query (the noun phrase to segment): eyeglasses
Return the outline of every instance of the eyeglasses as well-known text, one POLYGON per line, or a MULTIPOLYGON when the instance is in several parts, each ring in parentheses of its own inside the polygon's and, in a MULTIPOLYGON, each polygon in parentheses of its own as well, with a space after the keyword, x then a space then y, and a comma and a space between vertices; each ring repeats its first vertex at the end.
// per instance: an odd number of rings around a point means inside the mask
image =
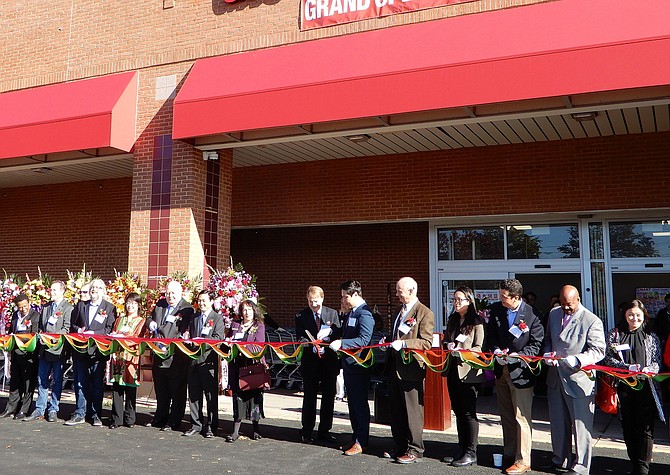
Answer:
POLYGON ((516 298, 517 297, 510 294, 504 294, 500 293, 501 300, 502 299, 512 300, 516 298))
POLYGON ((454 303, 459 302, 467 302, 470 301, 466 298, 461 298, 463 299, 457 298, 452 298, 451 297, 450 302, 454 303))
POLYGON ((81 294, 89 294, 89 291, 83 290, 82 290, 78 293, 81 294))

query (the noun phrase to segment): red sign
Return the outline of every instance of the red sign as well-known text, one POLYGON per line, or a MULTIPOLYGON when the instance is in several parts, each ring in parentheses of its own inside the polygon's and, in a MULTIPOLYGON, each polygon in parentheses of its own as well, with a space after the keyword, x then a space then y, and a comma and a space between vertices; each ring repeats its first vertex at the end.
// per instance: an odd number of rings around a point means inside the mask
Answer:
POLYGON ((366 19, 379 17, 459 3, 471 2, 475 0, 301 0, 301 30, 306 30, 366 19))

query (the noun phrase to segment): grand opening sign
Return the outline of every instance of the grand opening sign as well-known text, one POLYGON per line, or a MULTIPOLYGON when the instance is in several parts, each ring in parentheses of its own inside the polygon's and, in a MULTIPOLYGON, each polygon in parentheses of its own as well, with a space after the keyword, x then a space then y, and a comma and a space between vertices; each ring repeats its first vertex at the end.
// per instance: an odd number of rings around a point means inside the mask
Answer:
POLYGON ((470 2, 475 0, 301 0, 301 30, 306 30, 366 19, 431 8, 453 4, 470 2))

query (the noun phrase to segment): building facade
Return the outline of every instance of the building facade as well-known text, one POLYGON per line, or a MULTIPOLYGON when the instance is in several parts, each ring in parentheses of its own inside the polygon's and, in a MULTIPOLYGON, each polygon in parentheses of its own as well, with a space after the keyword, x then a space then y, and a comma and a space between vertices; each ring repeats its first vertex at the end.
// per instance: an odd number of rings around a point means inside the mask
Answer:
POLYGON ((538 296, 537 306, 544 311, 562 283, 580 287, 584 302, 612 326, 619 302, 640 296, 651 300, 670 287, 670 65, 661 59, 670 51, 670 6, 662 0, 640 2, 504 0, 445 1, 443 6, 309 29, 300 29, 301 1, 121 1, 112 3, 57 0, 52 2, 24 1, 2 7, 0 42, 5 53, 0 78, 0 188, 4 229, 0 250, 0 267, 11 273, 36 273, 37 267, 55 276, 86 266, 108 279, 116 269, 137 272, 150 283, 178 269, 199 275, 237 261, 258 277, 258 288, 272 317, 289 326, 309 284, 324 286, 327 305, 338 307, 339 283, 352 277, 362 282, 366 299, 386 317, 395 303, 394 282, 410 274, 419 282, 419 297, 445 319, 450 291, 462 282, 473 286, 482 298, 492 298, 498 279, 514 276, 538 296))

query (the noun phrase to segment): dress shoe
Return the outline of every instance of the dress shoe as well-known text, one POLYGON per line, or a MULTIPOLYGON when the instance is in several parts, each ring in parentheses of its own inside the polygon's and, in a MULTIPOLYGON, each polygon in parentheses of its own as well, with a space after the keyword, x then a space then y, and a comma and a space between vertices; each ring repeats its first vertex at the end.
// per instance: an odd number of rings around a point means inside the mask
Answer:
POLYGON ((465 452, 461 446, 453 456, 445 456, 442 460, 442 462, 450 464, 455 460, 459 460, 463 456, 465 452))
POLYGON ((515 463, 504 471, 509 475, 519 475, 524 474, 532 469, 529 465, 522 464, 524 463, 520 461, 515 463))
POLYGON ((363 450, 361 446, 358 442, 356 442, 348 449, 344 451, 344 455, 349 456, 358 455, 363 453, 363 450))
POLYGON ((195 429, 191 429, 183 433, 182 436, 191 437, 199 433, 199 431, 195 429))
POLYGON ((45 420, 48 422, 56 422, 58 418, 57 417, 57 412, 55 411, 49 411, 49 412, 45 420))
POLYGON ((551 461, 550 463, 541 467, 543 471, 561 473, 565 473, 569 471, 569 469, 558 465, 551 461))
POLYGON ((571 469, 569 470, 568 470, 562 473, 565 473, 567 475, 579 475, 579 473, 571 469))
POLYGON ((154 427, 154 426, 153 422, 147 422, 149 423, 145 423, 144 426, 147 427, 154 427))
POLYGON ((168 425, 164 425, 158 430, 163 431, 169 431, 173 430, 171 426, 168 425))
POLYGON ((332 434, 330 432, 322 434, 318 434, 318 437, 317 437, 319 441, 329 443, 333 443, 337 442, 337 438, 332 434))
POLYGON ((408 464, 417 462, 421 459, 418 455, 411 452, 408 452, 403 455, 397 458, 396 461, 401 464, 408 464))
POLYGON ((92 426, 97 427, 102 427, 102 422, 98 416, 93 416, 92 419, 92 426))
POLYGON ((14 420, 21 420, 25 418, 26 418, 26 414, 22 412, 18 412, 14 417, 14 420))
POLYGON ((239 437, 238 435, 232 435, 232 434, 226 436, 225 441, 228 443, 232 443, 236 441, 239 437))
POLYGON ((0 418, 4 418, 13 417, 14 414, 12 412, 8 411, 4 411, 1 415, 0 413, 0 418))
POLYGON ((35 411, 30 415, 28 416, 23 419, 24 422, 32 422, 32 421, 44 419, 44 415, 41 413, 35 411))
POLYGON ((307 436, 301 435, 301 443, 309 445, 313 444, 313 440, 311 437, 307 436))
POLYGON ((476 454, 470 451, 466 451, 464 455, 460 458, 453 461, 450 465, 457 467, 461 467, 475 465, 477 464, 477 459, 476 454))
POLYGON ((123 425, 127 428, 133 428, 135 424, 125 424, 123 425))
POLYGON ((68 426, 72 426, 84 423, 85 421, 84 417, 79 415, 74 414, 64 425, 68 426))
POLYGON ((118 425, 114 423, 113 423, 109 426, 109 430, 110 428, 111 430, 119 428, 119 425, 118 425))
POLYGON ((207 438, 213 438, 214 436, 213 432, 210 430, 209 430, 205 432, 204 437, 207 438))
POLYGON ((252 440, 261 440, 262 438, 261 434, 254 432, 252 438, 252 440))
POLYGON ((396 459, 397 455, 398 457, 398 453, 395 449, 391 449, 387 451, 384 451, 383 454, 383 458, 390 459, 396 459))

